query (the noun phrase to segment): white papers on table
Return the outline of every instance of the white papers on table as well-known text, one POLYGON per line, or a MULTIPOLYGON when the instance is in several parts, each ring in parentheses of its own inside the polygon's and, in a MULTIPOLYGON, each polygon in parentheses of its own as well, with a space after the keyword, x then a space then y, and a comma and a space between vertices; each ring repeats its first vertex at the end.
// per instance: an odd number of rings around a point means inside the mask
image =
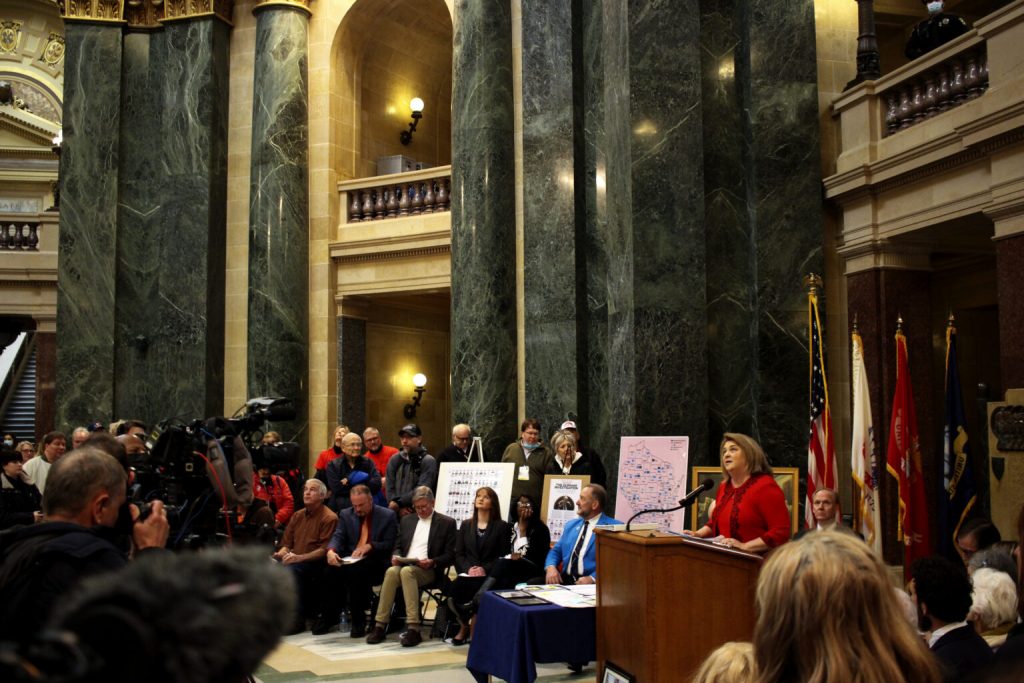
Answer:
POLYGON ((546 585, 526 586, 521 589, 534 596, 539 597, 559 606, 570 608, 577 608, 596 607, 596 584, 567 586, 557 585, 546 585))

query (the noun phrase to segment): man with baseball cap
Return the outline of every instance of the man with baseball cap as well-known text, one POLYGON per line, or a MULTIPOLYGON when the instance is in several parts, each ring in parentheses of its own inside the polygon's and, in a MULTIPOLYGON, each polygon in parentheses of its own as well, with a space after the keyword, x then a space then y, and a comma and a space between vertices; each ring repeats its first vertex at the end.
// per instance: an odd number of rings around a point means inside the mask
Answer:
POLYGON ((429 454, 422 445, 422 433, 417 424, 409 423, 398 431, 402 447, 388 462, 386 478, 389 507, 399 515, 403 516, 412 512, 412 493, 419 486, 425 486, 435 490, 437 482, 437 463, 435 458, 429 454))

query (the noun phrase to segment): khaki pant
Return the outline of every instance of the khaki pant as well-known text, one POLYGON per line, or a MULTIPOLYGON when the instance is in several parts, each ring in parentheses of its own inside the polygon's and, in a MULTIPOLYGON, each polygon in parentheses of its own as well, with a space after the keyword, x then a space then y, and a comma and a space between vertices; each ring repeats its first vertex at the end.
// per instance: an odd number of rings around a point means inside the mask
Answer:
POLYGON ((401 585, 405 602, 407 625, 419 627, 420 622, 419 599, 419 587, 432 583, 436 572, 432 569, 426 570, 414 565, 408 565, 399 567, 391 566, 386 571, 380 593, 378 608, 375 619, 377 624, 382 626, 388 623, 398 587, 401 585))

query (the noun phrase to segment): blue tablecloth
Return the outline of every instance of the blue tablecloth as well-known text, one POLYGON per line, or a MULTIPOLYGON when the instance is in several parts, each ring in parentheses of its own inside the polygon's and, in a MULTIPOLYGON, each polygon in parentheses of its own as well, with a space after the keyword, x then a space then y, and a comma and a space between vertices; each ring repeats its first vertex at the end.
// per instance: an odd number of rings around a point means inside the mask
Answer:
POLYGON ((518 606, 492 593, 486 593, 481 602, 467 660, 467 667, 477 681, 486 682, 488 674, 512 683, 532 683, 537 677, 535 663, 570 662, 588 662, 596 660, 596 610, 592 608, 565 608, 552 605, 518 606))

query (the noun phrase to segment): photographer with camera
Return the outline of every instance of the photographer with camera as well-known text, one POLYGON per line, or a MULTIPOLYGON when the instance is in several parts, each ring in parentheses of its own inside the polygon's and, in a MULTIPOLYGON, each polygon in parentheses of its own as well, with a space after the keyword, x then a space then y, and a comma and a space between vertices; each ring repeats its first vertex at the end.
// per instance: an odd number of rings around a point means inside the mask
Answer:
POLYGON ((410 423, 399 430, 402 449, 391 458, 388 464, 386 477, 389 507, 401 517, 413 512, 412 503, 413 491, 419 486, 425 486, 432 491, 437 487, 437 461, 422 447, 422 432, 416 424, 410 423))
MULTIPOLYGON (((70 589, 85 577, 118 569, 127 564, 127 555, 111 541, 118 535, 115 526, 126 499, 127 475, 122 465, 108 453, 86 446, 58 460, 50 470, 43 500, 44 523, 13 529, 0 533, 0 640, 24 642, 34 638, 48 619, 54 606, 67 597, 70 589)), ((134 505, 129 508, 132 520, 131 536, 137 553, 165 546, 169 528, 162 501, 155 500, 143 521, 134 505)))

